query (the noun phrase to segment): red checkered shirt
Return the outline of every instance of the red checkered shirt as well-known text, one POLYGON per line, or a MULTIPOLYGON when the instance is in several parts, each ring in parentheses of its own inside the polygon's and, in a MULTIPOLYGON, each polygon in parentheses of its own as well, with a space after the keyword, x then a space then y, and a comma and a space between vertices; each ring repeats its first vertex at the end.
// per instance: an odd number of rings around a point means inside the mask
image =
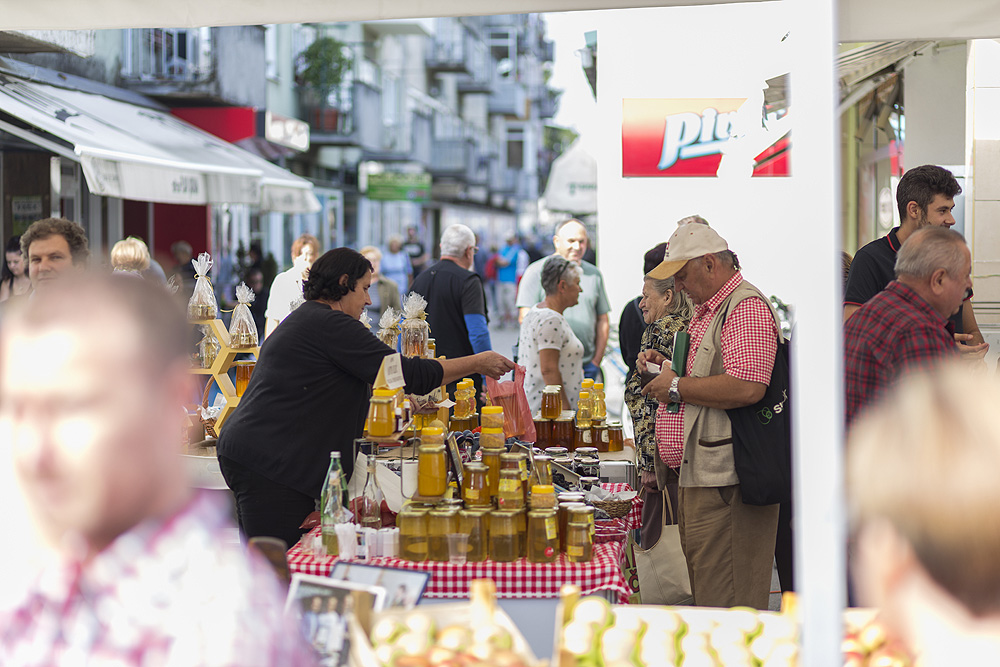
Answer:
POLYGON ((847 320, 844 329, 845 359, 845 392, 846 424, 850 425, 862 409, 877 400, 884 391, 893 384, 904 371, 926 366, 959 356, 953 333, 953 323, 937 312, 911 288, 894 280, 881 292, 868 301, 847 320))
MULTIPOLYGON (((751 297, 744 300, 731 310, 723 325, 721 335, 721 350, 725 374, 738 379, 769 385, 777 347, 777 329, 769 306, 761 298, 751 297)), ((685 403, 681 402, 679 411, 675 413, 668 412, 664 403, 657 409, 656 430, 657 446, 662 460, 672 469, 681 466, 684 447, 684 421, 685 403)), ((690 376, 697 351, 720 306, 744 280, 738 271, 718 292, 705 303, 696 306, 694 316, 688 327, 690 341, 685 376, 690 376)))
POLYGON ((221 544, 221 537, 232 525, 221 503, 201 492, 169 519, 148 519, 125 533, 87 563, 59 561, 42 570, 39 577, 26 584, 26 594, 14 608, 0 611, 0 665, 176 665, 181 666, 316 665, 316 659, 292 619, 283 615, 283 594, 272 570, 257 556, 248 558, 238 546, 221 544))

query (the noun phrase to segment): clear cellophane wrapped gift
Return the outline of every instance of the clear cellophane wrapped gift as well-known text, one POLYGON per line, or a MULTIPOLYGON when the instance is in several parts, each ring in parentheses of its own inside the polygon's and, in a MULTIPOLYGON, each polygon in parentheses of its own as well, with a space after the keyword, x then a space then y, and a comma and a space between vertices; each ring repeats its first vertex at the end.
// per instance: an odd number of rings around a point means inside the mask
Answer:
POLYGON ((379 322, 380 330, 377 335, 378 339, 396 351, 401 331, 400 324, 400 312, 389 306, 381 316, 379 322))
POLYGON ((258 331, 250 310, 249 304, 253 302, 255 298, 254 292, 244 282, 236 287, 236 296, 238 304, 234 310, 229 328, 230 344, 231 349, 243 349, 258 347, 258 331))
POLYGON ((195 321, 212 320, 218 316, 218 305, 208 274, 213 265, 213 261, 209 253, 201 253, 192 263, 196 273, 196 283, 191 297, 188 303, 188 318, 195 321))
POLYGON ((403 356, 422 358, 428 356, 428 340, 430 336, 430 328, 427 322, 425 311, 428 303, 421 295, 412 292, 404 298, 402 305, 404 318, 401 327, 402 344, 401 349, 403 356))

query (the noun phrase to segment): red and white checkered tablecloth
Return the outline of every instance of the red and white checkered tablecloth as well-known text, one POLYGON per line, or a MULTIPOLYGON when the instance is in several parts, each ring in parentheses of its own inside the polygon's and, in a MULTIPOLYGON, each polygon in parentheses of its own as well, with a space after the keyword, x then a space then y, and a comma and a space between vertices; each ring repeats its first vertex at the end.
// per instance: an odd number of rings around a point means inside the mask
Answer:
MULTIPOLYGON (((628 514, 624 517, 625 526, 626 530, 630 531, 639 529, 641 524, 641 517, 643 502, 642 498, 637 495, 632 502, 632 507, 628 514)), ((626 483, 620 483, 608 484, 606 483, 601 485, 603 489, 607 490, 613 493, 628 491, 632 490, 631 486, 626 483)))
MULTIPOLYGON (((614 541, 594 545, 592 561, 585 563, 570 563, 562 553, 553 564, 530 563, 523 558, 511 563, 488 561, 458 565, 442 562, 427 562, 417 563, 395 558, 374 558, 367 562, 372 565, 430 572, 432 576, 424 595, 430 598, 467 598, 471 580, 482 578, 494 579, 498 597, 524 599, 557 598, 562 584, 579 585, 584 595, 606 590, 617 591, 619 604, 626 604, 632 592, 623 576, 620 563, 622 559, 624 546, 622 542, 614 541)), ((338 559, 334 557, 314 557, 301 541, 288 551, 287 558, 290 571, 327 577, 338 559)), ((319 533, 317 528, 308 534, 310 538, 319 533)))

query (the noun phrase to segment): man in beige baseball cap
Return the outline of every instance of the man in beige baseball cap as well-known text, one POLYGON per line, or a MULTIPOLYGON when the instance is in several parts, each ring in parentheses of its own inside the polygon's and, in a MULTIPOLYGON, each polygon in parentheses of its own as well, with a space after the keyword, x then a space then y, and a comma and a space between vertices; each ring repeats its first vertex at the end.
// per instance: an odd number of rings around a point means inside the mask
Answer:
POLYGON ((725 410, 754 404, 762 398, 769 383, 780 334, 779 322, 764 294, 742 278, 736 256, 725 241, 703 218, 694 215, 681 221, 669 241, 664 261, 646 276, 658 280, 674 277, 676 289, 687 292, 697 307, 688 328, 690 339, 687 365, 680 377, 671 370, 669 360, 652 349, 638 355, 637 368, 646 372, 648 363, 662 364, 662 372, 645 387, 642 393, 660 402, 656 420, 657 449, 666 468, 679 469, 679 527, 696 605, 726 607, 744 605, 767 610, 779 512, 779 505, 757 506, 744 504, 733 456, 732 426, 725 410), (665 409, 668 403, 680 404, 676 413, 665 409))

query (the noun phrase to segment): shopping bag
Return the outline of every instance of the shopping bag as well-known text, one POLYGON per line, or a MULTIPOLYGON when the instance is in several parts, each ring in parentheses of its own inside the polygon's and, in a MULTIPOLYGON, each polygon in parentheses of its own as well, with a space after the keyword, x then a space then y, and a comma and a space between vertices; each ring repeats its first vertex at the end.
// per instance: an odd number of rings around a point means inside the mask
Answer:
POLYGON ((663 494, 664 512, 663 510, 664 524, 659 540, 649 549, 643 549, 638 546, 634 546, 634 558, 639 581, 641 604, 680 605, 692 604, 693 600, 687 565, 681 545, 678 524, 666 524, 673 515, 672 504, 668 493, 664 489, 663 494))
POLYGON ((491 405, 504 407, 504 432, 505 438, 516 437, 521 440, 534 443, 536 436, 535 427, 524 389, 524 383, 526 370, 523 366, 517 365, 514 371, 514 380, 501 382, 487 376, 486 381, 487 389, 491 405))

